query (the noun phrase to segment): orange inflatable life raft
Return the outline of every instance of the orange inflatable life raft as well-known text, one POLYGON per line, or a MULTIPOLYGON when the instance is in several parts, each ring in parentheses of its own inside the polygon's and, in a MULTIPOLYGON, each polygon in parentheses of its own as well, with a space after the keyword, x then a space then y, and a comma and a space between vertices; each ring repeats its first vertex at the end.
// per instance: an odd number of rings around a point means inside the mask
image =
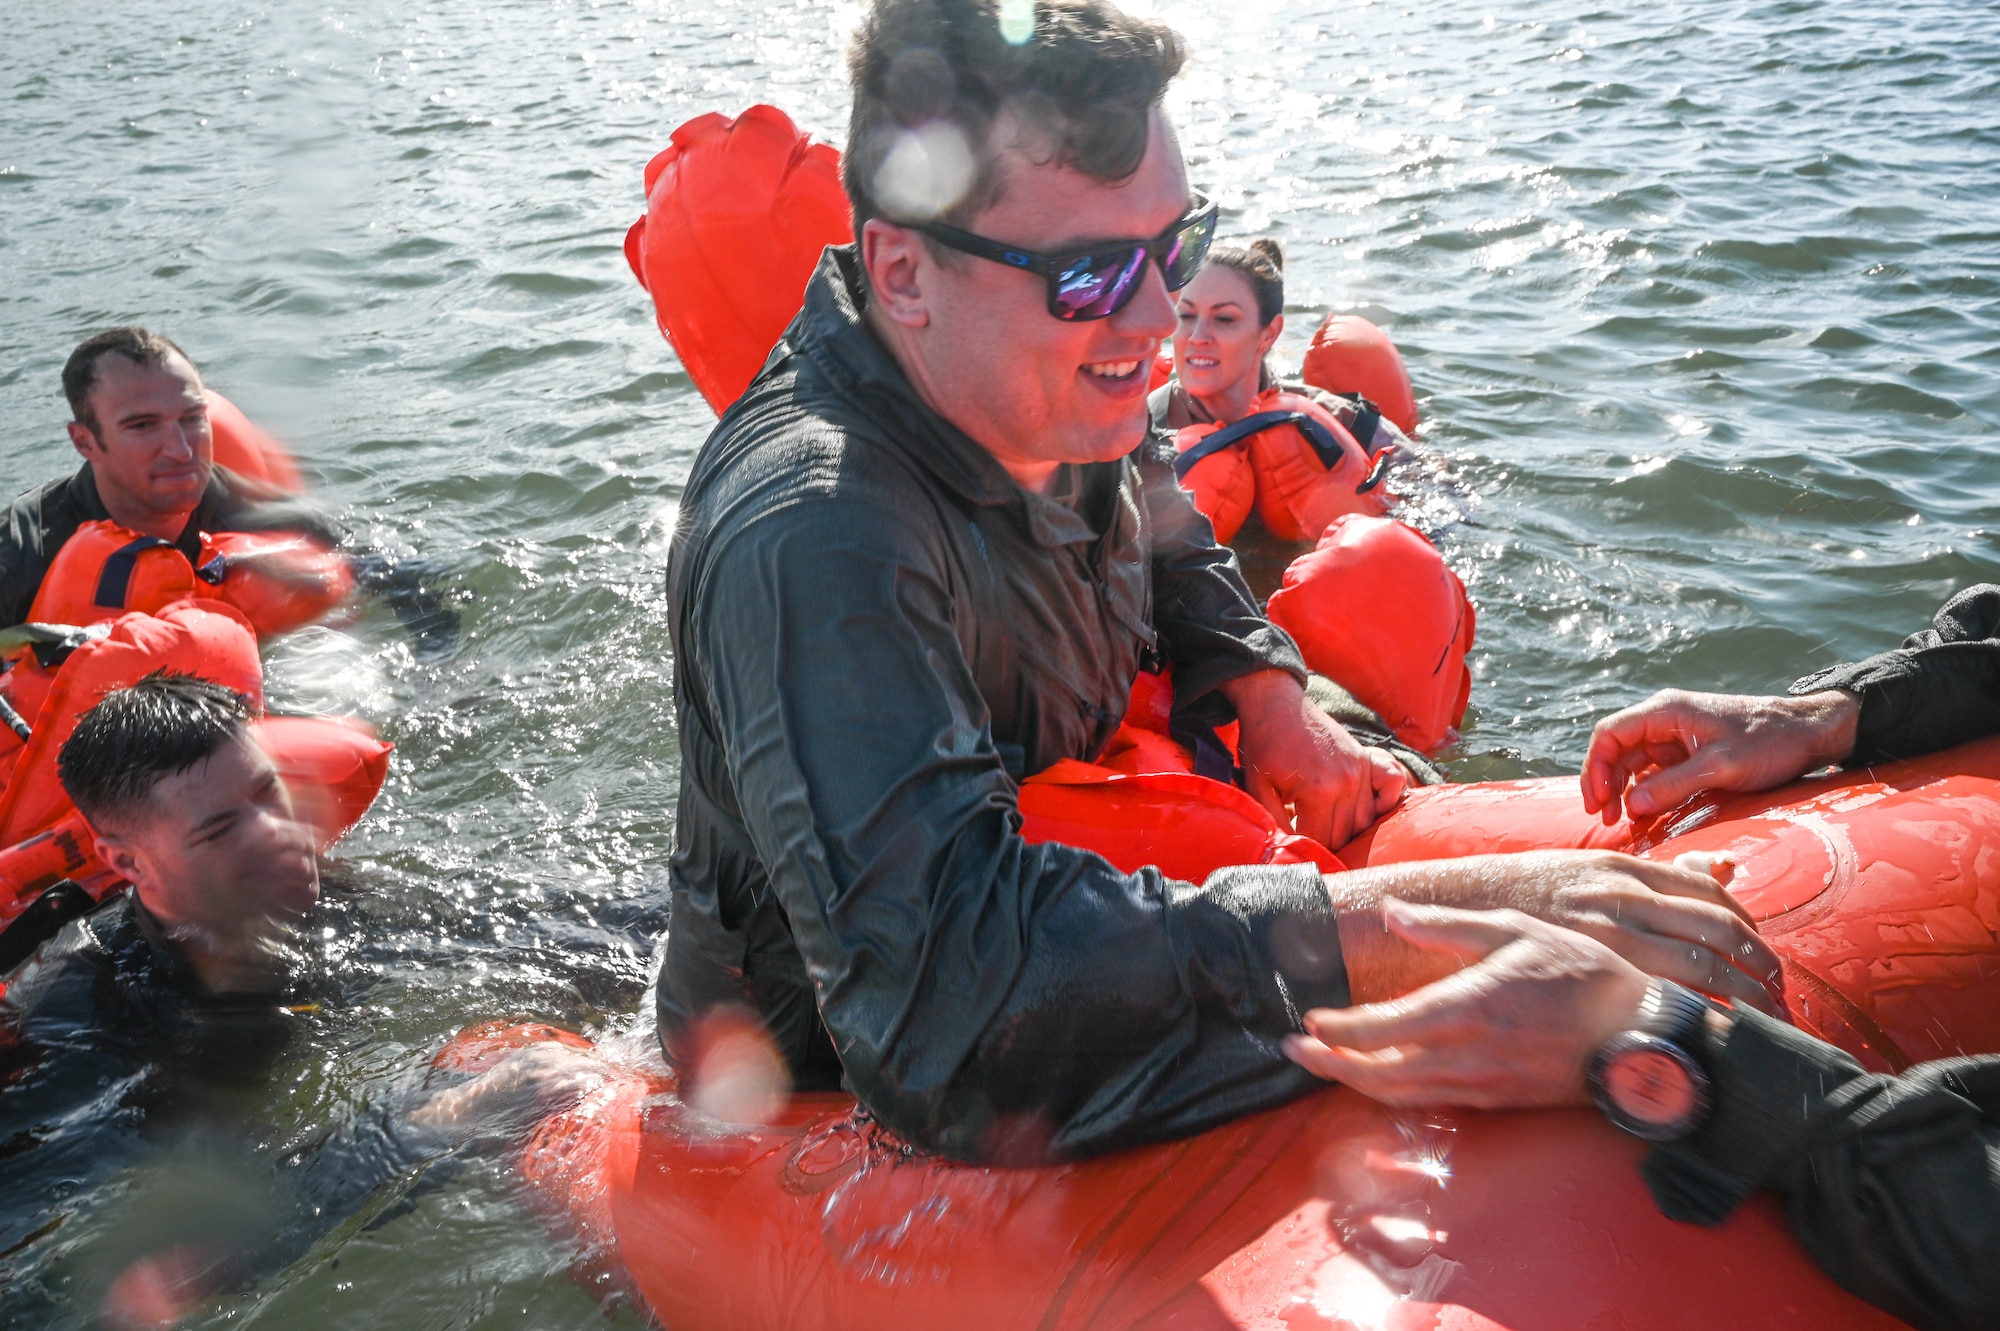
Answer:
MULTIPOLYGON (((0 927, 13 920, 50 882, 69 877, 96 898, 118 884, 95 856, 92 833, 59 784, 56 760, 81 716, 108 693, 161 670, 207 679, 245 695, 261 710, 263 682, 255 638, 242 614, 223 602, 191 600, 161 608, 158 614, 128 613, 76 648, 48 676, 48 687, 30 718, 30 737, 23 743, 10 733, 0 738, 0 776, 0 927)), ((315 830, 322 849, 330 846, 364 815, 385 781, 390 750, 364 723, 343 719, 262 717, 252 731, 291 788, 299 816, 315 830)))
POLYGON ((1474 640, 1476 613, 1462 583, 1430 542, 1412 527, 1392 519, 1349 514, 1332 522, 1314 549, 1290 564, 1266 609, 1270 619, 1295 639, 1309 668, 1336 681, 1383 719, 1402 742, 1423 753, 1434 752, 1452 739, 1469 702, 1472 679, 1465 660, 1474 640))
MULTIPOLYGON (((914 1153, 839 1094, 796 1095, 751 1127, 715 1121, 684 1100, 675 1077, 622 1069, 578 1104, 541 1122, 520 1158, 529 1186, 666 1324, 689 1331, 841 1331, 945 1325, 964 1331, 1279 1328, 1489 1331, 1577 1327, 1861 1329, 1902 1325, 1835 1287, 1794 1243, 1775 1198, 1759 1196, 1713 1230, 1661 1217, 1637 1172, 1644 1148, 1584 1110, 1499 1113, 1390 1111, 1338 1086, 1182 1141, 1046 1168, 983 1168, 914 1153)), ((1594 843, 1666 860, 1687 850, 1733 850, 1739 866, 1731 886, 1787 961, 1787 995, 1795 1020, 1883 1070, 1945 1054, 2000 1051, 2000 943, 1986 905, 2000 888, 2000 738, 1918 760, 1689 807, 1644 823, 1607 826, 1583 812, 1574 780, 1425 788, 1342 853, 1354 865, 1449 853, 1594 843)), ((496 1027, 465 1032, 439 1065, 472 1071, 551 1031, 496 1027)))
POLYGON ((1310 385, 1338 395, 1359 395, 1370 401, 1407 436, 1415 437, 1419 420, 1410 381, 1401 353, 1383 330, 1362 316, 1329 314, 1315 333, 1302 364, 1301 378, 1310 385))
POLYGON ((643 174, 648 210, 628 231, 624 250, 633 273, 653 298, 659 325, 703 397, 719 414, 741 396, 802 304, 805 289, 825 247, 852 240, 849 204, 839 180, 839 153, 801 132, 783 111, 758 104, 734 119, 712 112, 674 129, 669 146, 653 158, 643 174))

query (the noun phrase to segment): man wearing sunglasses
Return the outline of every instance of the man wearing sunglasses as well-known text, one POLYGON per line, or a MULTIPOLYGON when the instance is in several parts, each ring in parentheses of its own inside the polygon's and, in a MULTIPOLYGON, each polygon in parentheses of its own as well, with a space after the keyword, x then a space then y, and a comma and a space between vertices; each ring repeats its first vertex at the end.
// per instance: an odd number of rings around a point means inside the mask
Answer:
POLYGON ((829 250, 773 357, 702 448, 683 498, 669 572, 681 765, 669 935, 657 994, 660 1035, 671 1059, 692 1060, 705 1012, 736 1004, 762 1017, 802 1089, 848 1085, 886 1125, 925 1147, 973 1160, 1066 1158, 1193 1132, 1302 1093, 1315 1083, 1281 1051, 1302 1010, 1390 996, 1451 968, 1382 930, 1385 894, 1456 906, 1513 905, 1596 935, 1645 968, 1757 1003, 1775 959, 1706 875, 1582 853, 1395 867, 1324 877, 1309 866, 1226 869, 1201 886, 1117 869, 1089 851, 1021 839, 1017 783, 1062 759, 1096 757, 1118 724, 1139 669, 1170 664, 1178 719, 1191 730, 1238 718, 1246 779, 1312 836, 1337 847, 1401 797, 1402 773, 1307 704, 1297 648, 1267 621, 1147 433, 1146 372, 1215 228, 1215 207, 1192 190, 1159 98, 1184 59, 1179 36, 1096 0, 1043 0, 1026 19, 991 0, 876 0, 851 53, 855 105, 844 166, 858 243, 829 250))

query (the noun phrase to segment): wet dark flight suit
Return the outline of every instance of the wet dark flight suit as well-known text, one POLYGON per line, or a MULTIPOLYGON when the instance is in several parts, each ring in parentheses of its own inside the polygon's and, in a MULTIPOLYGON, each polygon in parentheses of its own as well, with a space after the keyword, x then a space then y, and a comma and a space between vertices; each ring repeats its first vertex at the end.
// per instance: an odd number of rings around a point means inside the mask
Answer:
POLYGON ((62 1278, 79 1260, 64 1254, 90 1232, 85 1267, 121 1265, 169 1243, 192 1242, 225 1254, 219 1283, 236 1284, 289 1262, 397 1179, 410 1179, 439 1149, 396 1130, 401 1114, 388 1101, 292 1138, 250 1117, 274 1062, 299 1038, 318 1000, 340 990, 321 968, 308 968, 282 994, 208 994, 170 940, 128 891, 65 928, 10 974, 0 1008, 0 1208, 0 1248, 9 1308, 0 1325, 96 1325, 72 1280, 62 1278))
POLYGON ((1097 756, 1120 721, 1135 671, 1154 654, 1172 663, 1181 713, 1216 707, 1219 684, 1270 667, 1304 677, 1295 645, 1259 615, 1234 563, 1180 489, 1158 443, 1136 432, 1132 456, 1059 472, 1054 490, 1074 503, 1026 493, 984 449, 928 409, 860 319, 859 265, 851 247, 829 250, 774 358, 703 446, 683 499, 669 573, 681 763, 669 937, 658 996, 662 1042, 676 1055, 690 1019, 718 1003, 741 1003, 763 1015, 804 1087, 847 1083, 876 1116, 910 1140, 959 1159, 1070 1157, 1190 1134, 1316 1086, 1279 1048, 1305 1008, 1346 1002, 1346 978, 1324 881, 1310 866, 1222 870, 1200 886, 1116 870, 1091 852, 1021 839, 1016 782, 1060 759, 1097 756))
MULTIPOLYGON (((1847 1289, 1921 1328, 2000 1328, 2000 1056, 1928 1062, 1897 1078, 1868 1074, 1842 1051, 1753 1011, 1739 1010, 1733 1030, 1713 1059, 1715 1113, 1693 1137, 1651 1151, 1644 1172, 1662 1211, 1678 1220, 1718 1224, 1755 1188, 1769 1187, 1784 1195, 1793 1228, 1816 1261, 1847 1289)), ((1859 693, 1862 705, 1852 766, 1919 754, 2000 732, 2000 586, 1980 585, 1959 593, 1904 648, 1812 674, 1791 686, 1795 695, 1842 687, 1859 693)))
MULTIPOLYGON (((73 476, 56 480, 18 497, 0 518, 0 629, 24 623, 53 557, 84 522, 111 519, 99 495, 91 465, 85 462, 73 476)), ((311 535, 330 545, 339 545, 347 533, 318 507, 218 466, 213 469, 211 482, 176 543, 192 564, 199 564, 201 532, 297 531, 311 535)))

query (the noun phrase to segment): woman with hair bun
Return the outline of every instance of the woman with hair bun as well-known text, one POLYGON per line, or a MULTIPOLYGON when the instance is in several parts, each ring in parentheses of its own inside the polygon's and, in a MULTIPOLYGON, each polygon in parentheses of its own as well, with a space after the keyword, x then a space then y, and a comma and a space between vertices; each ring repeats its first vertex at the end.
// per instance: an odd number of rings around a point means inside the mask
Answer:
MULTIPOLYGON (((1283 255, 1277 241, 1261 237, 1244 245, 1216 245, 1203 268, 1179 294, 1174 377, 1148 400, 1155 426, 1174 433, 1175 471, 1221 542, 1231 542, 1253 510, 1271 537, 1288 544, 1282 583, 1270 597, 1268 615, 1296 639, 1313 674, 1308 696, 1365 743, 1387 746, 1423 785, 1444 779, 1422 756, 1446 742, 1464 713, 1471 682, 1463 661, 1472 641, 1474 618, 1462 584, 1420 532, 1383 517, 1393 500, 1379 485, 1379 462, 1407 437, 1367 401, 1277 379, 1266 360, 1284 327, 1283 255)), ((1246 542, 1251 564, 1266 565, 1270 551, 1246 542)))
POLYGON ((1218 244, 1212 249, 1206 265, 1182 291, 1178 303, 1179 326, 1173 338, 1175 377, 1152 401, 1156 422, 1172 429, 1239 419, 1249 414, 1256 394, 1277 386, 1266 358, 1284 328, 1283 254, 1278 241, 1261 236, 1243 246, 1218 244))
POLYGON ((1173 339, 1175 378, 1155 392, 1150 401, 1154 425, 1176 433, 1176 446, 1187 460, 1177 469, 1222 542, 1231 540, 1253 507, 1273 536, 1292 542, 1314 542, 1333 519, 1346 513, 1382 513, 1388 497, 1368 484, 1371 460, 1384 448, 1403 441, 1401 434, 1358 400, 1275 379, 1266 357, 1284 328, 1283 254, 1277 241, 1261 237, 1242 245, 1216 245, 1203 268, 1179 295, 1179 325, 1173 339))

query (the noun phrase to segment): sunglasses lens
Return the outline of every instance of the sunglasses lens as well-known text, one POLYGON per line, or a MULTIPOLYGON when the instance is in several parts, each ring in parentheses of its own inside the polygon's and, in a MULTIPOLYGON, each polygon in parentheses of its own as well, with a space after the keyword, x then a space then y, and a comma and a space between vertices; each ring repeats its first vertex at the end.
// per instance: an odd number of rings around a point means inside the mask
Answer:
POLYGON ((1202 265, 1209 251, 1216 225, 1216 214, 1212 208, 1199 214, 1176 233, 1170 243, 1171 247, 1161 258, 1164 283, 1169 291, 1177 291, 1185 287, 1202 265))
POLYGON ((1133 246, 1102 253, 1075 257, 1054 279, 1052 306, 1058 318, 1070 321, 1086 321, 1107 317, 1122 308, 1136 288, 1136 281, 1143 269, 1147 254, 1146 246, 1133 246))

